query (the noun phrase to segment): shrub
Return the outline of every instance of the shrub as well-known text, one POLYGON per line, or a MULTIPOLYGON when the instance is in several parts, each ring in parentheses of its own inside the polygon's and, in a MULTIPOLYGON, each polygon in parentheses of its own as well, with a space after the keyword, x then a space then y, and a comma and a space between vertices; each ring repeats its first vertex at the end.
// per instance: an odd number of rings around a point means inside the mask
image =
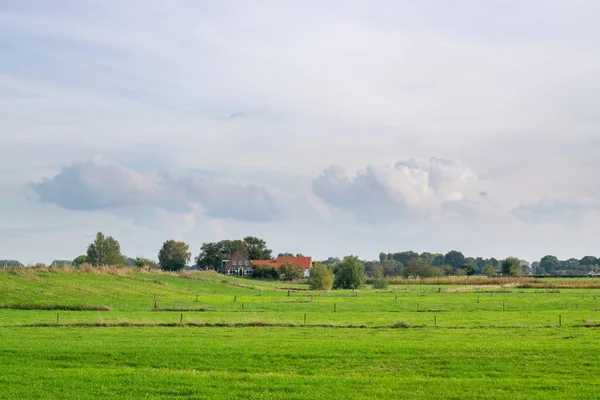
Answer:
POLYGON ((334 275, 335 273, 334 286, 337 289, 356 289, 362 287, 364 284, 365 279, 364 268, 364 264, 355 256, 346 256, 342 261, 335 266, 334 275))
POLYGON ((324 264, 316 263, 310 271, 309 283, 312 290, 331 290, 333 283, 333 275, 329 269, 324 264))
POLYGON ((279 278, 287 281, 290 281, 302 278, 304 274, 304 270, 300 267, 289 263, 285 263, 279 267, 279 278))
POLYGON ((273 267, 268 266, 264 265, 258 265, 253 268, 252 278, 262 279, 275 280, 279 279, 279 274, 277 270, 273 267))

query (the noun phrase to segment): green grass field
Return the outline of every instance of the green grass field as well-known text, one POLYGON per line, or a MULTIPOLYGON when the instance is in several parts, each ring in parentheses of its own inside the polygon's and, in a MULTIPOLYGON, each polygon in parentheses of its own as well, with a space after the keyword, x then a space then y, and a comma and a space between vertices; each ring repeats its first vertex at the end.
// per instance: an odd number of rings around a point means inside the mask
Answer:
POLYGON ((514 287, 403 285, 381 290, 311 292, 303 285, 254 281, 207 273, 161 274, 128 271, 111 274, 11 270, 0 273, 0 399, 59 398, 302 398, 596 398, 600 383, 598 362, 600 313, 600 289, 519 289, 514 287))

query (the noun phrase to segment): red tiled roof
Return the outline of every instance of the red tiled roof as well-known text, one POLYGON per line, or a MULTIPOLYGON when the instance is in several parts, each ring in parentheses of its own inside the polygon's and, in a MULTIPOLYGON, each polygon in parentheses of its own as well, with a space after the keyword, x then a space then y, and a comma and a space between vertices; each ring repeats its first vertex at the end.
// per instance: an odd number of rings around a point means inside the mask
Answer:
POLYGON ((304 269, 310 269, 312 266, 312 257, 277 257, 277 260, 251 260, 251 263, 256 266, 261 265, 270 266, 274 267, 278 269, 282 265, 288 263, 292 265, 298 266, 304 269))

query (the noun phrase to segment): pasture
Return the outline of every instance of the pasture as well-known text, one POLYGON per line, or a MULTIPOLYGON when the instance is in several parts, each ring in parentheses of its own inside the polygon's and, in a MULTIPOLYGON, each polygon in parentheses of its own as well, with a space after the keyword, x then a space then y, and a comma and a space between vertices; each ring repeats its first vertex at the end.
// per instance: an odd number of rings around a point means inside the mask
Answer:
POLYGON ((102 272, 23 270, 0 270, 0 398, 196 398, 594 398, 600 386, 597 363, 600 289, 597 281, 581 281, 588 289, 576 289, 573 282, 549 281, 547 287, 523 288, 517 284, 495 285, 461 285, 401 284, 378 290, 312 292, 304 285, 255 281, 208 273, 188 272, 173 274, 107 269, 102 272))

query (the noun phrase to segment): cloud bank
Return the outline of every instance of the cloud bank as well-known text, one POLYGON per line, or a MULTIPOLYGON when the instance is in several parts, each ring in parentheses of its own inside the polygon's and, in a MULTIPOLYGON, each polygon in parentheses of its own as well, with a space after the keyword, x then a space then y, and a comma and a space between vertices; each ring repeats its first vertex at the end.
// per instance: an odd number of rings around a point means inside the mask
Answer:
POLYGON ((341 166, 332 165, 323 171, 313 182, 313 192, 328 204, 337 208, 353 212, 359 220, 379 221, 410 220, 421 217, 427 217, 440 213, 445 205, 453 203, 461 203, 465 198, 465 191, 472 190, 477 182, 477 175, 466 164, 454 159, 434 157, 427 161, 412 159, 385 166, 370 165, 353 176, 349 176, 341 166))
POLYGON ((163 173, 153 176, 141 174, 114 161, 96 159, 92 161, 72 164, 53 177, 31 185, 42 202, 55 204, 65 209, 86 211, 95 210, 114 210, 133 207, 150 207, 184 213, 198 210, 208 217, 249 221, 264 221, 279 220, 295 216, 295 212, 306 211, 306 207, 299 207, 298 203, 302 200, 294 196, 269 187, 214 178, 201 175, 184 178, 174 178, 163 173))

